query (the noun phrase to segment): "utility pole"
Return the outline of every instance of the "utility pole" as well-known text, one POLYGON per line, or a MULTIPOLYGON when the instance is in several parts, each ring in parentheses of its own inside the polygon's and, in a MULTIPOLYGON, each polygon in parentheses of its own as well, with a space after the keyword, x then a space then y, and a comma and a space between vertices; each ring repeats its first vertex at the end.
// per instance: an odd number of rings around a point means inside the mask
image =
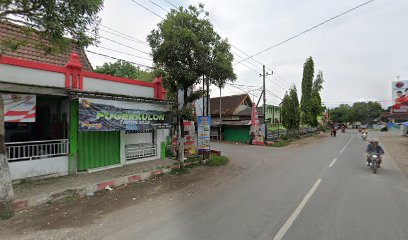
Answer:
POLYGON ((221 84, 220 87, 220 92, 219 107, 219 141, 221 141, 222 125, 221 127, 222 117, 222 105, 221 90, 221 84))
POLYGON ((202 109, 202 116, 205 116, 205 92, 204 94, 205 89, 205 85, 204 74, 202 78, 203 82, 203 99, 202 104, 203 102, 202 109))
POLYGON ((209 92, 210 80, 208 77, 206 80, 206 88, 207 86, 206 91, 207 100, 206 105, 206 116, 209 116, 210 114, 209 110, 210 106, 210 96, 209 92))
POLYGON ((273 72, 270 73, 266 72, 265 68, 266 68, 264 64, 263 66, 263 73, 261 75, 263 78, 263 104, 264 122, 264 141, 266 144, 267 138, 267 130, 266 113, 266 87, 265 80, 266 82, 266 77, 273 74, 273 72))

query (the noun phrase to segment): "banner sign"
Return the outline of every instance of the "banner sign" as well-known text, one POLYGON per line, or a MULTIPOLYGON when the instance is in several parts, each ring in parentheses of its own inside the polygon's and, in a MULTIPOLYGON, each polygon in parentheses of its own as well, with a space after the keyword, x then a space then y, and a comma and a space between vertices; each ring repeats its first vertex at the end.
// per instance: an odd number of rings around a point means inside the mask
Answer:
POLYGON ((4 122, 35 122, 36 116, 36 95, 13 94, 5 94, 0 96, 3 98, 4 110, 4 122))
POLYGON ((203 150, 210 150, 210 129, 211 117, 209 116, 199 116, 198 119, 198 149, 203 150))
POLYGON ((170 111, 162 112, 163 111, 145 110, 137 109, 137 103, 131 105, 134 109, 129 107, 128 102, 126 108, 120 107, 120 101, 115 101, 115 104, 109 104, 113 101, 97 99, 81 98, 79 100, 79 130, 84 131, 131 131, 129 130, 141 132, 155 128, 170 128, 172 121, 172 115, 170 111))
POLYGON ((408 113, 408 80, 403 80, 399 81, 394 81, 392 84, 392 89, 393 105, 391 108, 391 112, 394 113, 408 113))

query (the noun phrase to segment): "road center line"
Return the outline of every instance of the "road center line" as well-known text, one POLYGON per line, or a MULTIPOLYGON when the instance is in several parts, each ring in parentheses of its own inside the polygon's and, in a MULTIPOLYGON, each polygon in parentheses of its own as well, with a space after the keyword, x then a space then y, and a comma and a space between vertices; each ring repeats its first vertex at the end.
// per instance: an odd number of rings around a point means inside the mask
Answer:
POLYGON ((334 158, 330 164, 329 163, 329 168, 331 168, 337 160, 337 158, 334 158))
POLYGON ((341 150, 340 153, 343 153, 344 151, 348 146, 351 142, 352 138, 353 140, 354 135, 353 135, 346 144, 341 150))
POLYGON ((295 210, 278 232, 273 239, 274 240, 281 240, 287 232, 291 226, 303 209, 308 201, 314 193, 320 184, 322 180, 319 178, 308 192, 295 210))

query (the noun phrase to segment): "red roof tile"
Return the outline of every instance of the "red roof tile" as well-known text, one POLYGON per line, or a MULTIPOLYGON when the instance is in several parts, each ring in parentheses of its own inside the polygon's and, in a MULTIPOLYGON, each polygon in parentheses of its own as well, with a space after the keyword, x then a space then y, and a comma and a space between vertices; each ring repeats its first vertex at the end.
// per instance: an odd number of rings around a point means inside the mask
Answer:
POLYGON ((11 57, 16 58, 37 62, 61 66, 65 66, 69 59, 70 54, 74 51, 78 53, 80 57, 80 60, 84 70, 92 71, 92 67, 87 57, 83 48, 79 48, 73 41, 70 47, 66 52, 58 53, 54 53, 48 54, 44 52, 44 51, 34 46, 41 44, 47 44, 34 35, 29 35, 23 32, 25 26, 21 26, 14 24, 8 22, 0 21, 0 41, 4 41, 12 39, 18 40, 19 39, 27 39, 27 44, 20 46, 17 50, 13 51, 10 49, 5 49, 0 54, 11 57))
MULTIPOLYGON (((241 95, 237 95, 225 96, 221 98, 222 112, 223 115, 233 115, 234 112, 244 99, 248 97, 248 94, 239 94, 241 95)), ((210 105, 211 115, 219 115, 220 111, 219 104, 219 97, 215 98, 210 98, 210 105)))

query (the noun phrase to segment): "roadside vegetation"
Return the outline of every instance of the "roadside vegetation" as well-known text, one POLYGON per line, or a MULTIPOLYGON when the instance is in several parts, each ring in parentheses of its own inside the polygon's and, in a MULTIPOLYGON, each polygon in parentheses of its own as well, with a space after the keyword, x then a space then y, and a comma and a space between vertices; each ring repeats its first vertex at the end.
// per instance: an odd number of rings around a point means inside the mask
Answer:
POLYGON ((223 156, 212 155, 210 159, 207 164, 209 166, 219 166, 226 165, 229 161, 229 159, 227 157, 223 156))

